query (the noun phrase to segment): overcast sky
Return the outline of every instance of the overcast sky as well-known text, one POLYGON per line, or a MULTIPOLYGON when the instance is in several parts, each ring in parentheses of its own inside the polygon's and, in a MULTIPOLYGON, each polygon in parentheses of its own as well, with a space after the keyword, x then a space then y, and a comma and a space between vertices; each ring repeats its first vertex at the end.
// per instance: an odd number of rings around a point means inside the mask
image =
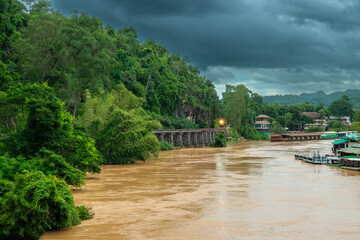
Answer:
POLYGON ((243 84, 253 91, 265 95, 311 92, 322 90, 328 93, 351 88, 360 88, 360 1, 356 0, 52 0, 54 9, 66 15, 72 10, 76 9, 100 18, 103 22, 117 28, 128 26, 134 26, 142 42, 149 38, 166 47, 170 52, 189 57, 192 65, 199 66, 201 73, 214 83, 219 93, 224 90, 226 84, 243 84))

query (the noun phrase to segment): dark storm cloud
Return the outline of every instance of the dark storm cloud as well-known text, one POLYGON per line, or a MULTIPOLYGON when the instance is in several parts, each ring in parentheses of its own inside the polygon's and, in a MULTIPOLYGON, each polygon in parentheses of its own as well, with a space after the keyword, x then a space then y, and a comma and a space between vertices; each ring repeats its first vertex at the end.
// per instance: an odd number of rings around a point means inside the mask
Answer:
POLYGON ((119 28, 126 26, 134 26, 137 30, 141 40, 151 38, 174 53, 189 57, 193 64, 199 66, 207 77, 218 85, 241 83, 252 86, 254 91, 270 93, 268 90, 287 92, 294 91, 294 85, 297 91, 313 91, 321 89, 321 83, 327 83, 323 87, 329 90, 347 87, 359 87, 360 72, 358 71, 360 60, 360 3, 356 0, 241 0, 130 0, 53 0, 54 8, 66 13, 73 9, 78 9, 100 18, 104 23, 119 28), (351 86, 348 81, 353 82, 356 86, 351 86))

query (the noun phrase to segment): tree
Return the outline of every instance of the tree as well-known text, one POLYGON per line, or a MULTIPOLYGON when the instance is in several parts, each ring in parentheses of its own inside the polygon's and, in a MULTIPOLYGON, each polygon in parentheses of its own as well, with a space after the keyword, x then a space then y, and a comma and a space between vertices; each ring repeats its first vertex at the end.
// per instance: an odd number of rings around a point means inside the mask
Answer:
POLYGON ((112 115, 115 111, 120 109, 126 111, 136 111, 141 109, 141 106, 144 101, 144 99, 136 96, 125 88, 124 84, 118 84, 110 93, 105 96, 93 97, 91 96, 90 92, 86 92, 86 101, 84 107, 84 111, 82 115, 78 118, 77 122, 81 125, 87 128, 87 129, 90 134, 90 136, 96 139, 99 135, 100 130, 104 127, 105 123, 110 119, 112 115))
POLYGON ((315 110, 314 105, 312 105, 312 104, 308 102, 304 102, 302 105, 302 106, 304 110, 304 112, 314 112, 315 110))
POLYGON ((323 103, 318 103, 315 108, 315 112, 321 113, 319 112, 324 109, 325 109, 325 107, 323 103))
POLYGON ((150 131, 160 127, 158 123, 154 121, 149 121, 149 119, 145 119, 134 112, 126 112, 122 110, 118 110, 113 113, 111 117, 99 134, 97 145, 98 148, 102 153, 105 159, 105 163, 119 164, 128 163, 133 163, 137 160, 142 160, 144 161, 152 155, 150 154, 156 154, 160 149, 159 143, 156 137, 150 131))
POLYGON ((86 136, 74 131, 71 125, 71 115, 65 110, 64 105, 56 96, 52 89, 44 84, 35 84, 27 86, 20 85, 10 88, 7 95, 4 98, 5 106, 8 105, 14 106, 14 110, 15 116, 19 116, 20 122, 17 131, 10 132, 5 141, 9 154, 14 157, 21 155, 30 158, 34 157, 43 147, 57 154, 62 155, 69 164, 82 171, 96 173, 100 172, 99 164, 102 160, 100 154, 96 149, 94 140, 86 136))
POLYGON ((51 2, 47 0, 39 0, 31 6, 30 13, 32 15, 39 15, 48 13, 52 13, 53 11, 52 7, 51 6, 51 2))
POLYGON ((344 124, 340 121, 334 120, 330 120, 332 121, 329 121, 328 125, 328 129, 332 131, 336 131, 338 132, 344 130, 346 130, 346 128, 344 124))
POLYGON ((224 109, 228 123, 235 129, 236 139, 236 143, 238 139, 238 129, 240 126, 243 119, 246 115, 246 107, 248 95, 248 89, 243 85, 239 85, 235 87, 230 85, 226 85, 226 91, 227 92, 223 93, 224 109))
POLYGON ((226 147, 226 135, 224 131, 220 131, 222 132, 218 132, 215 137, 215 141, 213 143, 212 142, 210 146, 217 147, 226 147))
POLYGON ((161 124, 153 119, 140 107, 144 100, 135 96, 135 95, 127 90, 123 84, 118 84, 107 96, 101 97, 92 97, 88 93, 83 116, 78 119, 79 124, 85 126, 88 131, 97 141, 97 147, 103 155, 105 159, 105 163, 131 163, 137 160, 145 160, 152 154, 156 154, 160 148, 157 138, 151 134, 151 130, 161 128, 161 124))
POLYGON ((320 118, 325 118, 323 117, 327 116, 327 113, 325 109, 321 109, 320 111, 319 109, 320 118))
POLYGON ((15 158, 11 158, 7 156, 0 156, 0 178, 5 180, 14 181, 16 174, 26 171, 30 172, 35 171, 39 171, 43 172, 46 176, 53 175, 64 180, 67 184, 75 186, 79 186, 84 184, 85 172, 83 172, 70 165, 62 156, 58 155, 51 151, 42 148, 36 155, 35 157, 30 159, 26 159, 22 156, 18 156, 15 158))
POLYGON ((273 133, 281 133, 285 132, 285 129, 280 125, 282 124, 280 124, 274 120, 273 122, 272 120, 270 131, 273 133))
POLYGON ((9 60, 13 60, 11 49, 11 46, 14 36, 18 35, 19 30, 25 25, 26 25, 27 17, 24 12, 25 7, 20 1, 16 0, 0 0, 0 60, 6 63, 8 59, 9 60))
POLYGON ((318 127, 311 127, 307 129, 306 128, 305 132, 323 132, 324 130, 322 128, 318 127))
POLYGON ((290 113, 285 113, 285 122, 286 126, 285 127, 289 126, 289 125, 291 122, 292 118, 292 114, 290 113))
POLYGON ((277 118, 277 122, 282 126, 284 127, 288 127, 290 125, 292 118, 292 114, 290 113, 285 113, 285 115, 282 115, 277 118))
POLYGON ((0 59, 0 91, 4 91, 11 85, 20 78, 18 74, 14 72, 10 72, 7 68, 7 67, 0 59))
POLYGON ((62 34, 61 39, 63 60, 66 65, 66 87, 62 93, 67 101, 69 108, 71 105, 73 112, 73 126, 81 98, 87 89, 93 93, 98 93, 101 89, 110 88, 110 70, 114 63, 113 55, 114 49, 114 43, 110 36, 105 33, 102 23, 98 18, 90 17, 84 12, 79 15, 75 14, 71 18, 67 20, 62 29, 62 34))
POLYGON ((352 118, 353 114, 352 105, 350 101, 350 99, 347 95, 343 95, 341 99, 333 101, 329 107, 328 109, 333 116, 335 116, 339 118, 342 116, 348 116, 352 118))
POLYGON ((17 57, 19 58, 19 64, 24 73, 26 79, 32 83, 36 82, 43 83, 46 81, 52 86, 56 84, 58 79, 61 78, 59 71, 61 67, 60 58, 60 49, 61 51, 60 40, 61 30, 64 23, 64 17, 57 13, 47 14, 43 13, 29 21, 28 26, 23 30, 22 37, 14 45, 17 57))

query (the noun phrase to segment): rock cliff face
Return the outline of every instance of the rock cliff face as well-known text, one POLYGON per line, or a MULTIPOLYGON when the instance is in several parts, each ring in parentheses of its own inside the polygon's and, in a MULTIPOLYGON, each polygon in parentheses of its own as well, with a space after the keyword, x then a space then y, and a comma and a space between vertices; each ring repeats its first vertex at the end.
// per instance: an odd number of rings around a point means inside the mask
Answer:
POLYGON ((200 108, 189 104, 185 102, 181 105, 176 114, 177 117, 184 117, 190 120, 194 120, 196 124, 199 120, 205 121, 203 122, 208 122, 208 126, 206 127, 212 127, 210 121, 211 121, 211 117, 209 112, 208 114, 205 110, 200 109, 200 108))

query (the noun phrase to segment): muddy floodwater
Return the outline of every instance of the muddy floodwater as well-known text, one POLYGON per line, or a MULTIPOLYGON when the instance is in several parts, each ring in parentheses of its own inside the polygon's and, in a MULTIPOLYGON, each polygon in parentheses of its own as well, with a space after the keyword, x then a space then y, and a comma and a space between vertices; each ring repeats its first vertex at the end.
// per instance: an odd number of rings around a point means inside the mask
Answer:
POLYGON ((222 149, 206 148, 184 149, 161 153, 158 159, 135 165, 102 166, 102 174, 89 175, 83 190, 74 190, 74 197, 77 205, 91 206, 95 214, 93 219, 85 221, 69 230, 57 232, 47 232, 40 240, 61 239, 67 240, 96 239, 102 240, 115 239, 232 239, 360 239, 360 172, 346 170, 320 165, 312 165, 293 158, 294 153, 307 153, 312 149, 317 149, 330 154, 331 141, 312 141, 285 143, 257 142, 242 143, 222 149))

